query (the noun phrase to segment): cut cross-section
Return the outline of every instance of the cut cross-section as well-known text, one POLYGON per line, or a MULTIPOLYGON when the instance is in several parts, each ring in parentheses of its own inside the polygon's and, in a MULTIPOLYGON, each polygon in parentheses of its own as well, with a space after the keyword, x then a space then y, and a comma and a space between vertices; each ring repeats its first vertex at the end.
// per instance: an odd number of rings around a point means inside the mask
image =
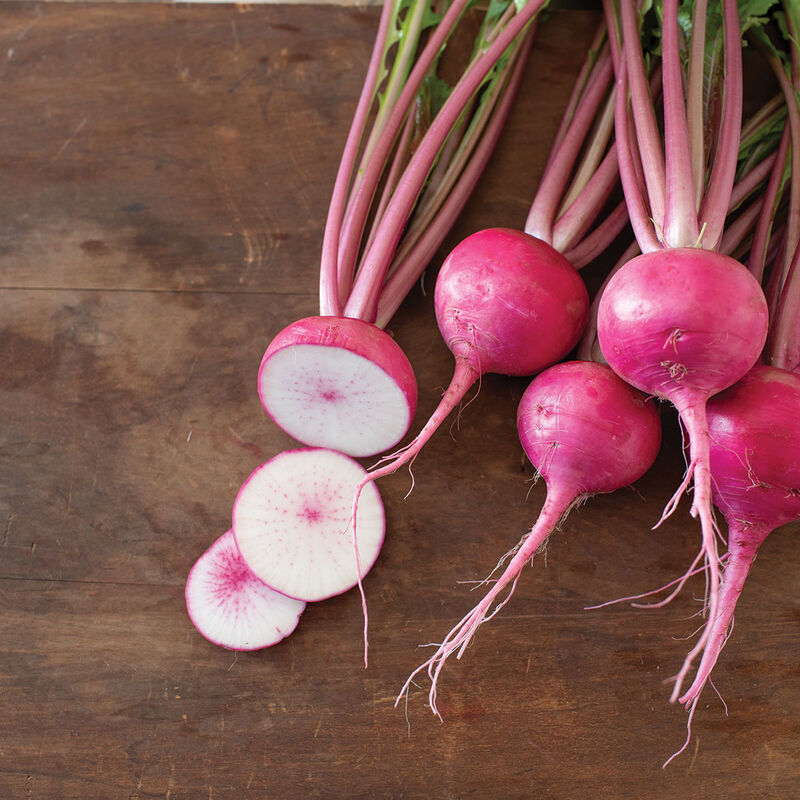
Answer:
POLYGON ((189 617, 199 632, 212 643, 232 650, 256 650, 272 646, 293 632, 306 605, 304 601, 288 597, 273 590, 256 577, 242 558, 236 544, 233 531, 229 530, 215 541, 193 566, 187 579, 185 597, 189 617))
POLYGON ((275 422, 294 438, 308 445, 335 449, 353 456, 364 457, 384 452, 395 445, 407 432, 416 410, 417 394, 416 381, 410 364, 401 349, 389 335, 375 326, 358 319, 331 317, 311 317, 296 322, 277 335, 263 357, 258 378, 258 387, 262 405, 275 422))
MULTIPOLYGON (((233 510, 233 527, 240 552, 251 570, 265 583, 281 593, 306 601, 317 601, 343 592, 358 584, 358 575, 352 529, 349 525, 355 488, 367 473, 360 465, 342 453, 322 448, 312 448, 281 453, 255 470, 239 491, 233 510)), ((382 501, 375 484, 368 484, 362 493, 356 519, 357 548, 362 577, 367 573, 376 560, 384 539, 385 521, 382 501)))

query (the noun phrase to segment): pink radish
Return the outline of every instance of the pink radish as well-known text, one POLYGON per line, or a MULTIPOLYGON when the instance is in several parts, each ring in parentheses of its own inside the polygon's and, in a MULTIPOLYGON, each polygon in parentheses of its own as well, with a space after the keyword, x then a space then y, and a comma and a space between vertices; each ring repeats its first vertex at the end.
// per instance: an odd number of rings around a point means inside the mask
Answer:
POLYGON ((448 657, 454 653, 460 658, 480 625, 495 614, 510 599, 523 568, 573 506, 593 494, 610 492, 630 484, 642 476, 655 460, 661 442, 661 427, 655 405, 616 376, 609 367, 597 363, 576 361, 556 365, 539 374, 529 385, 520 402, 517 419, 520 441, 526 454, 547 485, 547 496, 537 521, 518 548, 506 568, 477 606, 452 629, 432 657, 411 674, 401 693, 401 697, 417 673, 426 668, 431 680, 429 697, 431 709, 438 715, 436 689, 439 675, 448 657), (508 592, 493 611, 492 606, 509 586, 508 592))
POLYGON ((731 630, 734 611, 745 581, 760 545, 775 528, 800 518, 800 375, 772 367, 756 366, 736 385, 713 398, 707 406, 714 501, 723 514, 728 524, 728 553, 721 584, 717 613, 709 618, 704 635, 686 658, 675 683, 672 699, 687 705, 690 710, 689 725, 699 698, 731 630), (681 694, 683 682, 696 658, 701 653, 702 657, 691 686, 681 694))
POLYGON ((262 404, 276 423, 296 439, 357 456, 368 456, 383 451, 397 443, 407 431, 416 410, 417 390, 413 369, 402 350, 390 336, 375 326, 355 318, 310 317, 293 323, 274 338, 264 355, 258 377, 259 392, 262 404))
POLYGON ((243 559, 258 578, 276 591, 299 600, 315 601, 339 594, 353 587, 374 564, 383 543, 385 526, 383 506, 376 486, 369 486, 358 511, 358 560, 354 559, 353 541, 347 529, 350 516, 350 497, 366 471, 349 457, 336 451, 321 449, 303 449, 283 452, 256 469, 240 489, 233 507, 233 528, 237 544, 243 559))
POLYGON ((246 651, 267 648, 279 642, 293 632, 305 607, 305 602, 287 597, 271 589, 256 577, 243 561, 235 542, 233 531, 229 530, 215 541, 193 566, 187 579, 185 597, 189 617, 199 632, 211 642, 228 649, 246 651))
POLYGON ((736 382, 754 365, 765 343, 767 332, 767 304, 756 278, 733 259, 714 252, 721 240, 737 166, 742 112, 742 73, 740 32, 736 0, 723 0, 724 80, 719 89, 723 101, 712 159, 708 159, 704 105, 706 4, 695 5, 687 75, 683 71, 678 0, 663 0, 662 51, 664 142, 663 151, 644 69, 634 0, 621 0, 619 15, 612 0, 603 0, 609 24, 617 80, 616 127, 621 178, 633 229, 643 254, 626 263, 607 283, 598 306, 598 339, 605 360, 624 379, 645 392, 670 400, 677 408, 689 438, 690 462, 684 481, 665 509, 664 516, 671 514, 693 479, 692 515, 700 518, 702 533, 701 553, 709 567, 709 616, 715 617, 719 590, 719 557, 712 511, 708 429, 705 409, 708 398, 736 382), (636 150, 632 146, 631 115, 635 126, 636 150), (705 166, 711 160, 708 177, 705 166))
POLYGON ((484 373, 496 373, 521 376, 533 374, 564 357, 578 341, 588 314, 588 293, 578 273, 561 254, 538 238, 511 229, 495 228, 476 232, 457 245, 444 262, 437 278, 434 299, 438 329, 455 358, 454 375, 440 403, 415 439, 398 453, 367 473, 358 486, 353 503, 354 514, 359 504, 359 495, 367 485, 413 460, 447 416, 465 396, 469 389, 484 373))

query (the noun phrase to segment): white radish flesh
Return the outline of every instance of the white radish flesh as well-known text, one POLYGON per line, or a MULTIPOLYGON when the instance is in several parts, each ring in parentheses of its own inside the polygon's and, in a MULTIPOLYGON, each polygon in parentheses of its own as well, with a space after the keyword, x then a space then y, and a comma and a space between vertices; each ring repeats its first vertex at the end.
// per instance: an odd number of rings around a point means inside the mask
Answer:
POLYGON ((352 498, 356 487, 366 474, 364 468, 343 453, 320 448, 286 451, 257 468, 241 488, 233 507, 233 528, 241 555, 257 577, 279 592, 301 600, 316 601, 342 593, 355 586, 374 564, 383 543, 385 528, 384 509, 377 489, 372 483, 365 487, 357 516, 357 559, 354 555, 354 541, 349 526, 352 498))
POLYGON ((201 635, 213 643, 228 649, 244 651, 255 650, 272 646, 293 632, 306 605, 304 601, 290 598, 271 589, 256 577, 243 560, 236 545, 233 531, 229 530, 215 541, 193 566, 187 579, 185 597, 189 617, 201 635))
POLYGON ((262 405, 276 423, 297 440, 309 445, 334 449, 356 457, 372 456, 393 447, 407 432, 416 410, 417 394, 416 381, 410 364, 400 348, 389 335, 375 326, 361 320, 335 317, 311 317, 294 323, 276 336, 264 355, 258 377, 258 387, 262 405))

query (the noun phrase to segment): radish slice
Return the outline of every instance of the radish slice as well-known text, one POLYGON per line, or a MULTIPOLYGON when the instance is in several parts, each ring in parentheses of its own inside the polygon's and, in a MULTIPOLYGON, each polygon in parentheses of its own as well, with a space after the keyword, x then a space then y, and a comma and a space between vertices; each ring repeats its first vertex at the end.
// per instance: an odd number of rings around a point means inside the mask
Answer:
POLYGON ((356 319, 333 317, 310 317, 294 323, 279 333, 270 344, 262 360, 258 378, 259 396, 266 411, 281 428, 304 444, 334 449, 356 457, 372 456, 393 447, 407 432, 416 410, 417 388, 413 370, 404 353, 389 335, 372 324, 356 319))
POLYGON ((305 607, 305 602, 280 594, 267 586, 254 575, 242 558, 236 544, 233 531, 229 530, 215 541, 197 561, 190 572, 186 583, 185 596, 189 617, 201 635, 213 643, 229 649, 245 651, 261 649, 274 645, 293 632, 305 607))
MULTIPOLYGON (((342 593, 359 583, 352 533, 349 525, 355 488, 367 473, 362 466, 344 454, 331 450, 315 448, 283 452, 256 469, 241 488, 233 507, 233 528, 241 555, 255 575, 276 591, 301 600, 316 601, 342 593)), ((364 488, 356 519, 358 554, 362 578, 376 561, 384 539, 385 521, 382 501, 374 483, 364 488)))

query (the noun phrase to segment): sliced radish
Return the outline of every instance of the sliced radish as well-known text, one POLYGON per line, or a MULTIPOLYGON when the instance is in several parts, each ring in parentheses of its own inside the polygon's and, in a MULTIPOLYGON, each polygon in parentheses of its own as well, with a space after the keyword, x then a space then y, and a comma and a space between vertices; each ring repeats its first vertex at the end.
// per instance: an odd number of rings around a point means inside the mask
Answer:
POLYGON ((407 432, 416 410, 417 396, 416 380, 410 363, 396 342, 380 328, 358 319, 331 317, 310 317, 294 323, 280 332, 270 344, 262 360, 258 378, 258 389, 262 404, 274 421, 289 434, 305 444, 334 449, 357 457, 372 456, 393 447, 407 432))
POLYGON ((288 597, 273 590, 258 579, 243 560, 237 547, 233 531, 229 530, 215 541, 193 566, 187 579, 185 597, 190 619, 200 633, 211 642, 229 649, 246 651, 265 648, 274 645, 293 632, 306 605, 304 601, 288 597))
MULTIPOLYGON (((305 601, 316 601, 344 592, 357 584, 358 578, 352 532, 349 525, 355 488, 366 474, 366 470, 348 456, 332 450, 315 448, 283 452, 256 469, 241 488, 233 507, 233 528, 241 555, 258 578, 279 592, 305 601)), ((359 503, 356 525, 358 556, 363 578, 376 560, 384 539, 385 521, 382 501, 375 484, 367 484, 359 503)))

